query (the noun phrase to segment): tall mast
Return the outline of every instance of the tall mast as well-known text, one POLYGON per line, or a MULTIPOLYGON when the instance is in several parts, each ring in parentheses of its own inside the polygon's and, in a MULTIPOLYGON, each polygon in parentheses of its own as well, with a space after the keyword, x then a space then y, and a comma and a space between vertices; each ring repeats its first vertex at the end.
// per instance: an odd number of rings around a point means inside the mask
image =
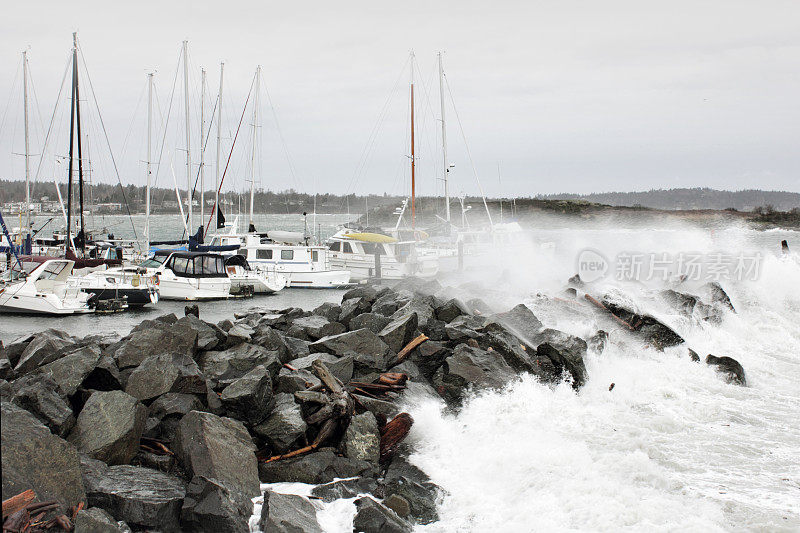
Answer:
POLYGON ((184 73, 185 120, 187 163, 186 161, 187 171, 187 188, 188 210, 188 226, 192 232, 194 230, 193 221, 192 198, 191 147, 190 117, 189 110, 189 77, 188 54, 188 41, 184 40, 183 45, 184 73))
POLYGON ((85 251, 85 242, 86 238, 84 220, 83 170, 82 159, 82 144, 81 131, 80 108, 79 85, 79 79, 77 69, 77 32, 73 33, 74 45, 74 64, 75 73, 74 77, 75 89, 74 88, 75 96, 76 130, 77 139, 78 159, 79 191, 80 225, 82 238, 81 239, 81 249, 85 251))
POLYGON ((414 116, 414 55, 412 52, 411 57, 411 74, 410 97, 410 101, 411 111, 410 115, 411 121, 411 186, 412 208, 412 229, 415 229, 415 139, 414 116))
POLYGON ((145 201, 146 205, 145 242, 146 242, 145 253, 149 252, 150 244, 150 229, 149 225, 150 209, 151 169, 151 147, 152 125, 152 109, 153 73, 148 73, 148 107, 147 130, 147 150, 146 173, 146 197, 145 201))
POLYGON ((442 55, 440 51, 438 54, 439 73, 441 121, 442 133, 441 131, 442 143, 443 171, 444 189, 446 213, 446 221, 449 223, 451 219, 449 190, 448 186, 449 168, 447 153, 446 131, 445 114, 444 79, 444 75, 442 59, 442 55))
POLYGON ((200 186, 201 190, 200 195, 200 217, 201 225, 204 225, 204 158, 205 146, 204 139, 205 127, 204 106, 206 86, 206 70, 201 68, 201 92, 200 115, 201 126, 200 141, 201 145, 200 152, 200 186))
POLYGON ((77 81, 77 58, 76 49, 74 45, 73 50, 73 68, 72 81, 71 104, 70 127, 69 156, 68 168, 67 199, 66 233, 65 240, 65 251, 71 248, 71 225, 72 203, 72 183, 73 169, 74 129, 75 109, 76 97, 75 93, 77 81))
POLYGON ((26 221, 25 228, 28 234, 31 234, 30 208, 30 188, 29 135, 28 89, 28 68, 27 51, 23 51, 23 79, 24 101, 24 122, 25 144, 25 151, 24 155, 25 159, 26 198, 26 221))
POLYGON ((259 64, 256 71, 254 98, 252 139, 251 168, 250 208, 250 226, 249 231, 254 231, 254 186, 256 178, 255 164, 257 148, 257 133, 259 97, 260 87, 259 89, 261 68, 259 64))
POLYGON ((219 92, 217 105, 218 109, 218 121, 217 134, 216 155, 215 200, 216 211, 214 212, 215 228, 219 226, 218 213, 220 209, 219 205, 220 171, 221 143, 222 127, 222 108, 223 84, 224 62, 220 62, 220 75, 219 92))

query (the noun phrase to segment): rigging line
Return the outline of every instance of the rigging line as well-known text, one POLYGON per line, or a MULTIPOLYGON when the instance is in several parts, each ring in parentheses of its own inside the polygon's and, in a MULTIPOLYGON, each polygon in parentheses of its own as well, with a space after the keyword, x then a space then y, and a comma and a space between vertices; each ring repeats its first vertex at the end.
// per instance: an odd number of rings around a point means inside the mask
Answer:
POLYGON ((147 86, 147 82, 145 82, 139 95, 127 132, 124 139, 121 151, 120 158, 121 163, 124 163, 127 146, 140 105, 147 86))
MULTIPOLYGON (((217 192, 220 191, 226 175, 230 161, 241 126, 244 119, 247 108, 253 89, 255 82, 255 76, 254 76, 242 113, 240 120, 235 133, 230 151, 227 160, 225 168, 218 187, 217 192)), ((208 228, 213 217, 209 217, 209 220, 206 226, 204 234, 208 232, 208 228)), ((212 209, 212 213, 216 213, 217 207, 217 202, 215 198, 214 208, 212 209)))
POLYGON ((491 228, 493 228, 493 223, 484 192, 472 157, 462 124, 452 93, 449 82, 445 77, 445 81, 454 111, 462 138, 464 142, 468 159, 472 168, 475 179, 482 197, 484 206, 486 211, 489 222, 491 228))
POLYGON ((138 236, 127 199, 124 188, 122 184, 117 165, 113 153, 105 126, 100 111, 99 106, 90 76, 88 67, 85 60, 85 57, 82 51, 82 45, 78 49, 83 63, 85 75, 89 85, 98 115, 99 121, 102 128, 106 143, 108 148, 112 163, 118 182, 130 221, 132 230, 134 235, 134 239, 138 241, 138 236))
POLYGON ((297 177, 293 161, 292 160, 280 125, 275 107, 272 102, 270 94, 266 83, 264 83, 264 89, 276 126, 277 132, 282 144, 284 154, 286 158, 290 173, 296 185, 297 185, 301 192, 305 191, 304 187, 297 177))
POLYGON ((39 120, 40 133, 44 133, 44 125, 43 118, 41 112, 41 108, 34 82, 34 78, 31 71, 30 65, 28 68, 30 85, 31 85, 33 95, 37 113, 39 120))
MULTIPOLYGON (((215 111, 216 111, 216 103, 212 110, 211 115, 212 119, 210 121, 205 140, 202 146, 202 150, 205 151, 211 131, 211 127, 213 123, 213 119, 215 111)), ((199 164, 198 167, 195 178, 192 191, 192 198, 194 198, 201 170, 199 164)), ((183 234, 181 238, 182 239, 185 234, 183 234)), ((188 218, 187 219, 188 224, 188 218)), ((202 226, 202 220, 201 223, 202 226)))
MULTIPOLYGON (((158 178, 161 168, 161 163, 163 155, 166 138, 168 131, 168 123, 172 108, 178 76, 180 69, 180 54, 179 54, 174 77, 173 84, 166 116, 162 122, 161 128, 163 132, 161 145, 159 151, 156 168, 156 172, 152 180, 151 189, 152 190, 153 185, 158 183, 158 178)), ((162 197, 162 203, 167 194, 166 191, 162 197)))
POLYGON ((17 81, 19 77, 19 73, 22 63, 22 58, 19 63, 13 79, 7 102, 5 111, 4 111, 2 120, 0 120, 0 132, 4 132, 5 123, 11 104, 14 99, 15 90, 17 81))

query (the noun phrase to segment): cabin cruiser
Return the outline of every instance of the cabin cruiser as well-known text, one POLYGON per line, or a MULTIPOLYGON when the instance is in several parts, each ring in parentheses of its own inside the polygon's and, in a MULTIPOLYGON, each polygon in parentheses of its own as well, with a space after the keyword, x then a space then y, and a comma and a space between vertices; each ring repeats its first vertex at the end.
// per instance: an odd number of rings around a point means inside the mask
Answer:
POLYGON ((98 301, 123 299, 129 308, 138 308, 157 303, 159 299, 159 287, 155 277, 132 273, 127 276, 108 275, 106 271, 95 271, 82 276, 71 276, 68 280, 69 286, 76 287, 90 295, 89 304, 94 307, 98 301))
POLYGON ((252 287, 252 292, 256 294, 266 294, 275 293, 286 287, 288 283, 287 279, 282 273, 252 269, 246 259, 241 255, 232 255, 225 258, 225 267, 231 282, 231 293, 240 293, 244 287, 252 287))
POLYGON ((67 315, 92 312, 89 302, 90 295, 69 284, 68 281, 74 266, 74 262, 66 259, 51 259, 39 263, 28 273, 13 269, 9 269, 0 281, 0 312, 26 313, 56 315, 67 315))
POLYGON ((399 279, 410 276, 423 277, 433 277, 439 272, 438 255, 418 248, 416 241, 402 241, 384 234, 374 233, 366 233, 346 228, 344 228, 328 239, 328 249, 331 256, 330 262, 333 267, 351 271, 351 280, 357 281, 377 277, 388 279, 399 279))
POLYGON ((304 238, 301 232, 271 231, 266 233, 248 233, 242 234, 233 232, 214 236, 211 242, 211 246, 239 245, 237 255, 243 256, 253 268, 260 271, 264 270, 282 275, 287 279, 288 287, 323 288, 334 288, 349 285, 352 275, 345 269, 337 269, 332 266, 328 249, 323 246, 319 246, 303 244, 304 238))

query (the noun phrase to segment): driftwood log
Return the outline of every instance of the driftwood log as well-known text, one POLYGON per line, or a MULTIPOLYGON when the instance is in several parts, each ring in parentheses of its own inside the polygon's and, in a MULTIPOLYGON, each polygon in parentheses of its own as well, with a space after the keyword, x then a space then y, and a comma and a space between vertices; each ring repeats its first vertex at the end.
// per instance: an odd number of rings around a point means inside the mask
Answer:
POLYGON ((380 452, 380 463, 385 464, 391 459, 398 446, 405 438, 408 434, 414 422, 410 414, 403 412, 396 416, 381 429, 380 452))

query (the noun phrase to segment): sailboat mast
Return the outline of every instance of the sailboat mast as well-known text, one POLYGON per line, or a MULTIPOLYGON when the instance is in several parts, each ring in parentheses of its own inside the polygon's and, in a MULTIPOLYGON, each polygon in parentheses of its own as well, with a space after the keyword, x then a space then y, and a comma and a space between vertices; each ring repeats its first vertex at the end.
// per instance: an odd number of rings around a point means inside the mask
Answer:
POLYGON ((73 48, 73 65, 70 124, 70 138, 69 151, 67 195, 67 215, 65 251, 71 247, 71 225, 72 203, 72 188, 74 137, 74 128, 75 110, 76 96, 75 92, 77 83, 77 52, 75 46, 73 48))
POLYGON ((28 234, 31 234, 30 206, 30 170, 29 131, 28 89, 28 68, 27 51, 23 51, 23 81, 24 103, 24 123, 25 145, 25 151, 24 155, 25 159, 26 200, 26 221, 25 228, 28 234))
POLYGON ((451 219, 450 204, 449 190, 448 186, 449 168, 447 153, 445 110, 444 83, 444 75, 442 59, 442 55, 440 51, 438 54, 439 73, 441 121, 442 133, 441 131, 442 143, 443 170, 444 190, 446 213, 446 221, 449 223, 451 219))
POLYGON ((205 188, 204 181, 204 163, 205 141, 204 143, 205 125, 204 108, 206 88, 206 70, 201 68, 201 102, 200 106, 201 126, 201 131, 200 140, 201 144, 200 155, 200 186, 201 190, 200 195, 200 217, 201 225, 204 225, 204 204, 205 206, 204 195, 205 188))
POLYGON ((146 197, 145 202, 146 206, 145 237, 145 253, 149 252, 150 244, 150 229, 149 222, 151 205, 150 204, 151 174, 151 162, 152 148, 151 144, 152 130, 152 111, 153 73, 148 73, 148 107, 147 130, 147 150, 146 173, 146 197))
POLYGON ((214 214, 215 228, 219 227, 219 220, 218 215, 220 208, 219 204, 220 172, 221 143, 222 127, 222 109, 224 62, 220 62, 220 76, 218 102, 217 101, 218 113, 217 142, 216 147, 216 164, 215 191, 215 202, 216 210, 214 214))
POLYGON ((75 88, 75 99, 76 127, 78 158, 79 192, 80 225, 82 238, 81 239, 81 249, 85 251, 85 240, 86 238, 84 220, 84 205, 83 182, 82 147, 80 109, 79 84, 79 79, 77 71, 77 33, 73 33, 74 45, 74 62, 75 74, 74 78, 75 88))
POLYGON ((260 64, 257 68, 256 73, 254 97, 253 118, 252 143, 251 160, 251 177, 250 200, 250 231, 254 231, 254 188, 256 177, 256 171, 255 166, 257 147, 257 131, 258 117, 260 73, 261 69, 260 64))
POLYGON ((415 229, 415 138, 414 115, 414 55, 412 52, 411 63, 411 74, 410 97, 410 105, 411 109, 410 113, 411 131, 411 195, 412 217, 412 229, 415 229))
POLYGON ((194 232, 193 220, 192 199, 191 152, 191 136, 190 125, 189 102, 189 77, 188 54, 188 41, 183 41, 184 77, 185 121, 187 162, 187 188, 188 210, 188 227, 194 232))

